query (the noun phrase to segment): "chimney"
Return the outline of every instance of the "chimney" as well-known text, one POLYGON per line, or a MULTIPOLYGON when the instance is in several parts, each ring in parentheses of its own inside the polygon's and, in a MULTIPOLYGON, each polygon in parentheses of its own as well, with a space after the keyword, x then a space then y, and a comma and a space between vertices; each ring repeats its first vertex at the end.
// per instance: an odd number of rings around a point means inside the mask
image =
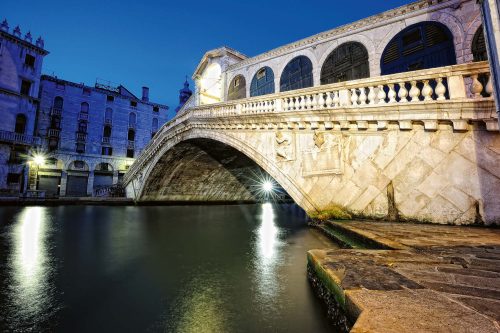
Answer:
POLYGON ((147 87, 142 87, 142 101, 149 102, 149 88, 147 87))

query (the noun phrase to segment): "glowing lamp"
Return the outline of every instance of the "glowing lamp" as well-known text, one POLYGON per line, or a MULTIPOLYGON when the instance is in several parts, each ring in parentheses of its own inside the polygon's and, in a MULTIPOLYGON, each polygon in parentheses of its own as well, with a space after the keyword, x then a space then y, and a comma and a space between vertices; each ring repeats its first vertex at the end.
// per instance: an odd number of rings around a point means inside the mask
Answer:
POLYGON ((264 182, 262 186, 264 191, 267 192, 269 192, 273 190, 273 186, 272 182, 268 181, 264 182))

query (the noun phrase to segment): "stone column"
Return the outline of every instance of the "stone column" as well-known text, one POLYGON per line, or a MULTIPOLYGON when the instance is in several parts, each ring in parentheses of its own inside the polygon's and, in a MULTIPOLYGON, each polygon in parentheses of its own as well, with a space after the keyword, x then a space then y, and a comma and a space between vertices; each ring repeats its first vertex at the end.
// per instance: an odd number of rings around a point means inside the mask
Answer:
POLYGON ((66 171, 61 171, 61 176, 60 185, 59 196, 64 196, 66 195, 67 183, 67 177, 68 175, 66 171))
MULTIPOLYGON (((494 95, 496 103, 496 109, 498 114, 500 115, 500 51, 500 6, 497 0, 478 0, 479 5, 480 3, 483 24, 484 34, 488 55, 493 85, 494 95)), ((500 116, 499 118, 499 126, 500 124, 500 116)))
POLYGON ((90 171, 88 177, 87 194, 89 196, 93 196, 93 189, 94 175, 94 171, 90 171))
POLYGON ((114 185, 118 183, 119 176, 119 172, 120 171, 116 170, 114 171, 113 172, 113 177, 112 184, 114 185))

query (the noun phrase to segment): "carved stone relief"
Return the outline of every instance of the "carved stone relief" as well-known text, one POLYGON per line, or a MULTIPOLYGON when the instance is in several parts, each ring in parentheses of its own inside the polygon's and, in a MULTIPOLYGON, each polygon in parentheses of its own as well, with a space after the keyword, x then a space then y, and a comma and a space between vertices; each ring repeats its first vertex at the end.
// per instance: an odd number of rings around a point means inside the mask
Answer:
POLYGON ((302 173, 303 177, 314 176, 318 176, 336 174, 343 174, 343 167, 342 148, 343 144, 342 135, 336 134, 332 134, 319 131, 315 131, 312 137, 312 145, 303 152, 302 173))
POLYGON ((276 156, 277 160, 285 161, 289 161, 294 160, 295 156, 293 141, 291 133, 286 133, 281 131, 277 131, 275 139, 275 146, 276 156))

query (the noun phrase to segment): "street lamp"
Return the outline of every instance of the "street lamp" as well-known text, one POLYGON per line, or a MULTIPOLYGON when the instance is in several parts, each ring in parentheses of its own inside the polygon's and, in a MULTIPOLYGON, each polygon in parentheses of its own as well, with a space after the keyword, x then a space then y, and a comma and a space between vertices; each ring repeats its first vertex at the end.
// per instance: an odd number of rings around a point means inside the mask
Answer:
POLYGON ((30 188, 33 190, 37 190, 38 174, 39 169, 41 165, 45 164, 46 158, 43 154, 37 153, 33 155, 31 163, 35 165, 34 172, 34 180, 31 184, 30 188))
POLYGON ((38 167, 44 164, 46 159, 45 156, 44 156, 40 154, 37 154, 33 156, 33 161, 38 167))
POLYGON ((263 190, 268 193, 272 191, 273 189, 273 183, 269 181, 265 181, 262 185, 263 190))

